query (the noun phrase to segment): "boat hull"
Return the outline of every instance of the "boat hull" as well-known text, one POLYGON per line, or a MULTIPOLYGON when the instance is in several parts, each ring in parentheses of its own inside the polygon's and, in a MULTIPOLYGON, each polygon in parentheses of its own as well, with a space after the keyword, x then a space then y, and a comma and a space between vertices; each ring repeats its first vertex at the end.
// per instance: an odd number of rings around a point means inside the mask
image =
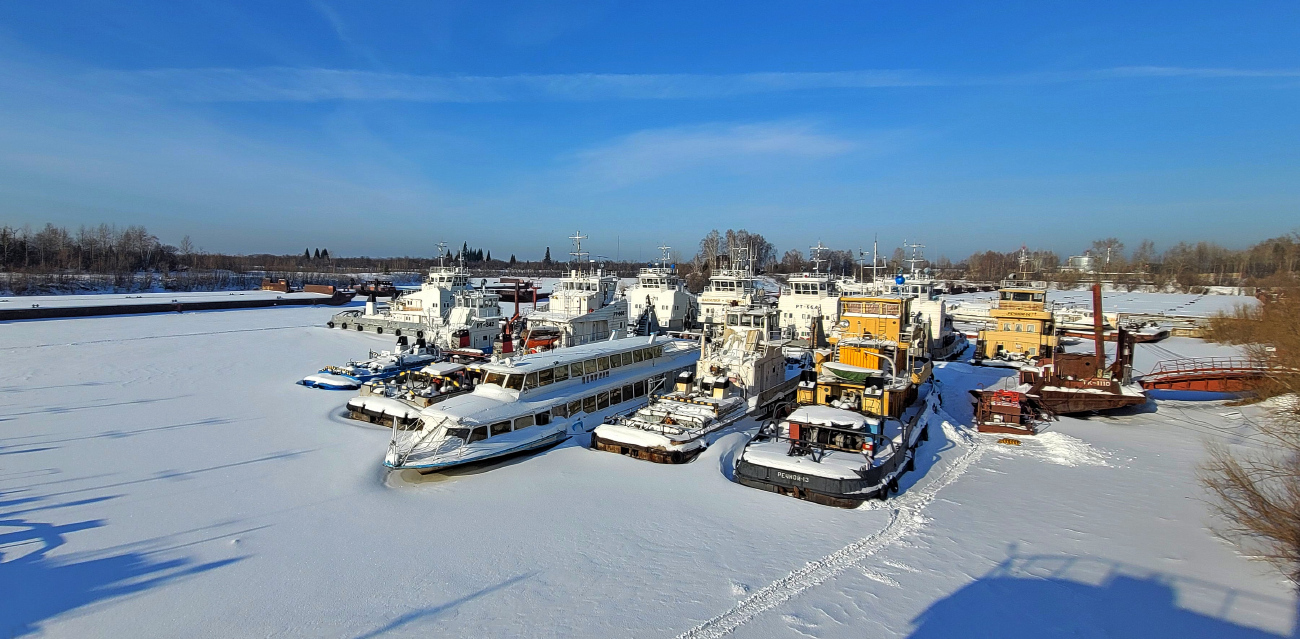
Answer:
POLYGON ((662 464, 683 464, 694 460, 706 447, 702 445, 690 449, 678 450, 668 450, 663 448, 642 446, 605 439, 598 435, 594 435, 592 445, 595 449, 662 464))
POLYGON ((454 460, 435 462, 394 465, 385 459, 384 466, 391 470, 415 470, 425 474, 432 473, 467 465, 480 463, 533 452, 554 446, 568 439, 570 435, 564 431, 558 431, 547 436, 506 449, 461 457, 454 460))

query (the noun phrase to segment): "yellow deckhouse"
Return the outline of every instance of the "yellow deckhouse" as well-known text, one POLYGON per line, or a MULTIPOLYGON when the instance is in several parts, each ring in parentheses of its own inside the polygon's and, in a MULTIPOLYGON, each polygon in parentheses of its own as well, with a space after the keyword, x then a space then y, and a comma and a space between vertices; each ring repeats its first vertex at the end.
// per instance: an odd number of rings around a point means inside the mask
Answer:
POLYGON ((831 359, 817 365, 816 383, 801 383, 798 393, 797 402, 806 405, 827 405, 856 410, 872 415, 898 417, 917 396, 917 386, 930 378, 931 369, 923 318, 911 311, 912 298, 889 296, 871 297, 840 297, 839 321, 829 338, 834 352, 831 359))
POLYGON ((1052 353, 1057 344, 1053 314, 1046 302, 1046 290, 1037 288, 1004 288, 999 291, 999 298, 995 306, 989 310, 992 327, 980 331, 978 354, 984 358, 1004 358, 1008 356, 1019 356, 1031 358, 1052 353))

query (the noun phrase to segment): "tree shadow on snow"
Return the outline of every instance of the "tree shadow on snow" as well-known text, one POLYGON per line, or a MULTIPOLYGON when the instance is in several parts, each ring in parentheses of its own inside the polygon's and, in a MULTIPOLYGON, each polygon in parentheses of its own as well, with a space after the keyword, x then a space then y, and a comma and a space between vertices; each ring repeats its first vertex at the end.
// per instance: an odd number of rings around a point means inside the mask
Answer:
POLYGON ((40 632, 44 623, 60 615, 94 604, 137 593, 239 561, 235 558, 202 563, 185 558, 161 558, 159 554, 173 549, 117 551, 112 549, 94 552, 70 553, 55 551, 66 544, 69 535, 106 526, 106 522, 97 518, 58 524, 38 521, 22 516, 37 512, 77 506, 113 498, 103 497, 15 510, 11 506, 32 504, 46 498, 10 499, 0 509, 0 574, 5 595, 0 600, 0 635, 19 636, 40 632))
MULTIPOLYGON (((1014 639, 1090 638, 1127 639, 1175 638, 1180 639, 1278 639, 1285 636, 1236 623, 1229 619, 1255 615, 1274 619, 1294 616, 1293 603, 1198 580, 1155 573, 1103 560, 1061 556, 1013 556, 989 573, 929 607, 913 620, 915 629, 908 639, 935 639, 951 637, 1014 639)), ((1300 627, 1290 637, 1300 637, 1300 627)))
POLYGON ((397 617, 388 623, 372 631, 359 635, 354 639, 371 639, 388 633, 418 621, 431 619, 445 612, 450 611, 463 604, 506 588, 534 576, 538 572, 531 572, 516 576, 499 583, 436 606, 416 610, 397 617))

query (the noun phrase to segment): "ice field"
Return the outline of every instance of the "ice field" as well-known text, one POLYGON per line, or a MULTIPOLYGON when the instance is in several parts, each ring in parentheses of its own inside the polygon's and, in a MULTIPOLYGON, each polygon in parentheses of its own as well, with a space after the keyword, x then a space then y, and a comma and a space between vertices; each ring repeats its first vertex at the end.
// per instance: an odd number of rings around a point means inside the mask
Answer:
MULTIPOLYGON (((0 635, 63 637, 367 637, 394 636, 478 637, 1213 637, 1221 639, 1299 636, 1296 600, 1280 576, 1210 534, 1212 517, 1194 475, 1208 439, 1251 445, 1259 408, 1165 401, 1115 416, 1060 420, 1018 448, 969 431, 970 389, 1009 373, 957 363, 938 368, 945 408, 899 496, 854 510, 835 509, 740 486, 726 476, 744 434, 730 434, 687 466, 664 466, 587 449, 574 440, 541 453, 445 475, 386 474, 380 463, 390 433, 340 416, 350 393, 307 389, 293 383, 307 373, 390 345, 390 337, 323 328, 337 308, 289 308, 0 323, 0 635)), ((1172 339, 1159 346, 1188 357, 1214 349, 1194 340, 1172 339)), ((1159 358, 1141 345, 1137 370, 1159 358)))

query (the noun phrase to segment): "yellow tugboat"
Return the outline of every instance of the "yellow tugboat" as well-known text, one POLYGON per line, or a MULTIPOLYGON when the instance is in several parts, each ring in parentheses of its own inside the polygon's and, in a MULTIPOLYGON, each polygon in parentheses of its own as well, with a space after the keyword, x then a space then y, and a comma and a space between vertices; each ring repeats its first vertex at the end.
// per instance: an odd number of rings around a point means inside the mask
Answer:
POLYGON ((925 398, 931 389, 932 366, 922 317, 910 310, 912 298, 891 296, 857 296, 840 298, 839 321, 829 340, 832 344, 830 357, 816 364, 815 370, 806 372, 796 393, 797 406, 784 418, 765 425, 739 456, 735 475, 740 484, 833 506, 855 507, 874 496, 883 499, 898 488, 898 478, 912 468, 916 446, 926 439, 925 398))
POLYGON ((1050 355, 1056 348, 1058 341, 1053 313, 1046 300, 1047 290, 1039 288, 1001 288, 996 305, 989 311, 992 327, 980 331, 976 351, 976 360, 1028 361, 1040 356, 1050 355))

